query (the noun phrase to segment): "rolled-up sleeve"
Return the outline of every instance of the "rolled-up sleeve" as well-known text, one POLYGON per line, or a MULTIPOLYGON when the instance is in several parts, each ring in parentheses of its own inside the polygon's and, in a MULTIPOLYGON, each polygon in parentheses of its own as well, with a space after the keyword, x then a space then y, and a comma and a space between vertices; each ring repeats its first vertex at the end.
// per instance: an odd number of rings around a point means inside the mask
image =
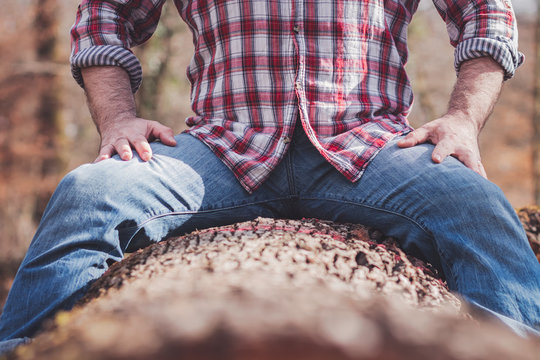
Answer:
POLYGON ((96 66, 119 66, 126 70, 130 77, 131 87, 134 93, 139 87, 142 80, 142 69, 139 61, 130 49, 134 46, 142 43, 151 37, 157 26, 165 0, 83 0, 78 9, 76 19, 71 31, 71 54, 70 59, 72 75, 81 87, 85 87, 81 73, 81 68, 96 66))
POLYGON ((514 12, 510 0, 432 0, 441 16, 445 20, 451 44, 455 47, 455 68, 458 73, 462 63, 468 60, 486 56, 493 58, 505 70, 505 79, 511 78, 524 59, 523 54, 518 51, 518 32, 514 12))

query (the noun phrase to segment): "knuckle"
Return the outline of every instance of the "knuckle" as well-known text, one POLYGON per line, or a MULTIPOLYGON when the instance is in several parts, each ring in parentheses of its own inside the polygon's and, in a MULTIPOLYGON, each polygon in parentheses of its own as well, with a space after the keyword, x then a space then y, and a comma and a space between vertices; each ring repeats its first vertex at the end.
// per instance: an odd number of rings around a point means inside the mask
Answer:
POLYGON ((125 145, 128 143, 128 139, 125 137, 119 137, 114 141, 114 145, 116 146, 120 146, 125 145))
POLYGON ((104 155, 111 154, 113 151, 114 153, 114 147, 111 145, 105 145, 100 148, 99 153, 100 155, 104 155))
POLYGON ((438 142, 432 141, 436 144, 435 149, 436 151, 441 152, 451 152, 451 146, 449 146, 448 142, 447 142, 443 140, 438 142))
POLYGON ((438 146, 433 150, 433 154, 436 155, 443 156, 447 156, 449 154, 447 150, 447 149, 438 146))
POLYGON ((453 133, 448 133, 450 134, 446 134, 445 139, 448 141, 455 143, 458 141, 458 137, 457 135, 453 133))
POLYGON ((129 153, 131 150, 130 146, 127 144, 123 144, 116 147, 117 152, 125 153, 129 153))
POLYGON ((143 144, 147 143, 147 138, 145 136, 141 135, 138 135, 134 137, 133 142, 139 144, 143 144))

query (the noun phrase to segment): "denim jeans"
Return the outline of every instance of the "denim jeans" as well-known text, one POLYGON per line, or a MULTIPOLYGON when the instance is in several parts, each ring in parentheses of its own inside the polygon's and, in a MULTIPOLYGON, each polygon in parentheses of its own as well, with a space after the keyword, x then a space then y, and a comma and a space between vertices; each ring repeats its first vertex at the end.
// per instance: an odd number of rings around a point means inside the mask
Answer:
POLYGON ((406 251, 433 264, 444 272, 449 287, 477 306, 496 315, 519 333, 539 334, 540 326, 540 266, 528 244, 524 231, 513 209, 497 186, 481 177, 450 156, 441 165, 431 162, 432 145, 425 144, 405 149, 398 149, 395 138, 373 160, 360 180, 353 184, 326 162, 305 136, 298 124, 289 151, 267 181, 251 195, 244 190, 228 168, 201 142, 187 134, 178 135, 176 148, 153 142, 154 158, 146 163, 137 158, 127 162, 114 158, 94 164, 83 165, 70 173, 61 181, 45 212, 40 225, 16 277, 0 320, 0 340, 29 337, 35 334, 43 320, 61 309, 69 309, 84 294, 90 283, 105 272, 110 261, 120 261, 124 253, 167 238, 197 229, 249 220, 259 216, 289 218, 311 217, 342 222, 360 223, 380 229, 399 240, 406 251))

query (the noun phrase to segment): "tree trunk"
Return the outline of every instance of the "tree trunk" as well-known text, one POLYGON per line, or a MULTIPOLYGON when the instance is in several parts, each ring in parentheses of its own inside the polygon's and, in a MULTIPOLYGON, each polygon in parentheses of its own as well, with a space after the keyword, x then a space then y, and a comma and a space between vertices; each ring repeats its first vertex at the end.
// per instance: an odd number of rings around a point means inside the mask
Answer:
MULTIPOLYGON (((534 197, 536 205, 540 205, 540 15, 537 13, 535 36, 535 72, 534 95, 534 103, 533 126, 534 132, 532 142, 533 179, 534 185, 534 197)), ((537 0, 538 6, 540 10, 540 0, 537 0)))
POLYGON ((446 289, 443 282, 429 266, 403 253, 392 239, 359 225, 339 224, 315 220, 278 220, 259 218, 254 221, 199 231, 140 250, 120 263, 114 264, 104 276, 94 283, 80 305, 72 311, 60 313, 44 332, 29 346, 19 348, 13 359, 278 359, 377 359, 381 360, 400 359, 536 359, 540 351, 540 342, 519 338, 503 327, 483 321, 479 323, 459 311, 460 301, 446 289))
POLYGON ((160 107, 162 103, 161 99, 164 85, 167 75, 167 70, 173 53, 172 44, 175 33, 179 32, 181 25, 178 19, 178 13, 172 4, 164 4, 160 22, 156 31, 152 38, 147 42, 135 49, 137 55, 146 70, 143 83, 136 95, 137 99, 137 111, 140 116, 148 119, 161 120, 161 111, 160 107))
MULTIPOLYGON (((59 83, 60 79, 56 73, 42 75, 41 81, 48 84, 39 95, 39 103, 35 117, 38 124, 38 133, 43 139, 42 147, 41 177, 44 182, 56 183, 56 179, 61 172, 63 165, 60 148, 63 137, 63 127, 60 120, 60 94, 61 88, 59 83)), ((36 38, 36 56, 39 63, 54 63, 57 40, 57 27, 59 11, 57 0, 41 0, 36 3, 36 15, 34 23, 36 38)), ((37 224, 52 194, 53 186, 48 189, 36 193, 34 219, 37 224)))
MULTIPOLYGON (((29 5, 20 8, 21 12, 33 17, 31 35, 21 33, 18 46, 24 51, 25 59, 31 58, 36 61, 21 61, 15 58, 0 61, 0 65, 6 71, 0 72, 0 204, 0 229, 2 229, 2 250, 0 254, 0 263, 22 258, 47 202, 59 179, 64 167, 64 163, 61 155, 63 134, 63 128, 59 114, 61 93, 58 72, 64 70, 56 61, 57 26, 60 14, 57 0, 41 0, 33 2, 32 9, 29 5)), ((9 47, 6 46, 6 58, 9 59, 9 47)), ((0 282, 4 282, 4 276, 0 271, 0 282)), ((0 58, 5 55, 0 51, 0 58)))

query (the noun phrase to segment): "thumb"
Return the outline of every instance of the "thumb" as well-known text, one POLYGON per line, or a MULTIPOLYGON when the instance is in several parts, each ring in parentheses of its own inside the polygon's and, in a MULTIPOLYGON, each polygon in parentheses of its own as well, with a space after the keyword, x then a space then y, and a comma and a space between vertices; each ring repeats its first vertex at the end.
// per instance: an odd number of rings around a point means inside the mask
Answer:
POLYGON ((422 127, 420 127, 407 135, 396 144, 401 147, 410 147, 426 142, 429 138, 429 132, 426 128, 422 127))
POLYGON ((174 133, 172 129, 164 125, 157 122, 155 122, 152 128, 151 133, 154 138, 158 139, 164 144, 170 146, 175 146, 177 143, 174 137, 174 133))

